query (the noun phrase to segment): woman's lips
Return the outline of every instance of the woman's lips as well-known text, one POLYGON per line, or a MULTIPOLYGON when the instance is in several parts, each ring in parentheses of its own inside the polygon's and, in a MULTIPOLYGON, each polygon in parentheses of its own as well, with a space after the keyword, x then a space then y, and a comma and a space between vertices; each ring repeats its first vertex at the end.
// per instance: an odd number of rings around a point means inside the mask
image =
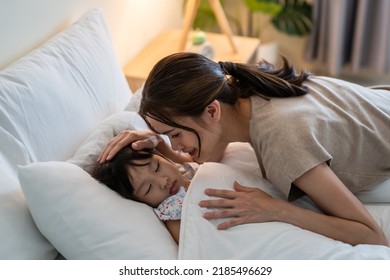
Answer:
POLYGON ((179 189, 179 187, 177 183, 177 180, 176 180, 171 184, 170 193, 172 195, 173 195, 177 193, 179 189))
POLYGON ((194 156, 196 153, 196 149, 194 149, 188 152, 188 154, 192 156, 194 156))

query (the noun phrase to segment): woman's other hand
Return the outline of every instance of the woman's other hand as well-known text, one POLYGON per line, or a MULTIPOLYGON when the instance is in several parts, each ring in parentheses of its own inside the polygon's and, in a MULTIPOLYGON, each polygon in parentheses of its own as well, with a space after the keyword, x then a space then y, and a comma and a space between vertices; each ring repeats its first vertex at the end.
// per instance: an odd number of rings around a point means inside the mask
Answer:
POLYGON ((159 135, 149 130, 133 131, 135 130, 126 130, 121 132, 109 141, 105 148, 103 150, 98 158, 98 162, 103 163, 110 160, 123 148, 131 144, 134 150, 141 150, 147 148, 152 149, 156 148, 162 139, 159 135))
POLYGON ((229 220, 218 225, 218 229, 225 229, 242 224, 264 222, 273 221, 277 220, 276 216, 280 211, 277 201, 272 197, 260 189, 243 186, 236 182, 234 184, 234 190, 208 189, 205 190, 205 194, 219 198, 217 199, 203 200, 199 202, 200 207, 205 208, 218 208, 218 210, 205 213, 203 217, 207 219, 230 218, 229 220))

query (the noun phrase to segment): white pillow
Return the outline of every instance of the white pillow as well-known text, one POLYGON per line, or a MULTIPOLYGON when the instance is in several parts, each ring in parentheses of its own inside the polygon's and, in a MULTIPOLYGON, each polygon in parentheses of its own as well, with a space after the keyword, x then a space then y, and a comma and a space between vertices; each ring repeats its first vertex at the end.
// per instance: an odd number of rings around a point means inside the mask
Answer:
POLYGON ((19 178, 24 192, 27 198, 30 209, 38 228, 66 259, 100 259, 104 260, 117 259, 176 259, 178 248, 165 226, 156 216, 149 206, 129 200, 123 198, 107 187, 94 180, 88 173, 77 166, 68 162, 42 162, 20 167, 19 178))
POLYGON ((235 142, 228 145, 220 162, 221 163, 227 164, 239 170, 243 170, 250 173, 254 173, 255 175, 260 176, 259 171, 260 170, 256 155, 251 144, 244 142, 235 142))
POLYGON ((101 122, 97 128, 88 136, 76 151, 75 153, 68 161, 79 166, 84 169, 90 172, 94 164, 96 164, 97 159, 101 152, 108 142, 110 140, 121 131, 126 130, 143 130, 148 129, 147 124, 139 114, 135 112, 122 111, 112 115, 101 122))
POLYGON ((388 179, 378 184, 374 187, 370 189, 362 191, 356 194, 357 197, 364 203, 390 203, 390 179, 388 179))
POLYGON ((43 45, 0 72, 0 125, 26 146, 32 161, 65 160, 71 156, 82 141, 103 119, 115 112, 122 110, 127 104, 131 97, 131 93, 121 68, 116 59, 108 30, 101 11, 96 9, 88 12, 66 30, 59 34, 43 45))
POLYGON ((124 110, 129 111, 131 111, 138 112, 139 110, 140 105, 142 97, 142 92, 144 87, 144 83, 141 87, 134 92, 130 101, 127 106, 126 106, 124 110))
POLYGON ((57 253, 56 249, 49 243, 39 231, 34 222, 29 211, 26 200, 21 190, 18 179, 16 166, 20 164, 25 164, 29 162, 28 154, 23 145, 2 128, 0 126, 0 225, 0 259, 53 259, 57 253))
POLYGON ((104 185, 97 182, 83 169, 90 171, 96 162, 98 156, 109 140, 119 132, 125 129, 142 130, 147 128, 145 121, 135 112, 122 111, 109 117, 101 123, 79 148, 73 157, 66 162, 56 162, 34 163, 20 168, 19 177, 23 190, 27 198, 31 212, 40 230, 65 258, 70 259, 176 259, 178 248, 165 226, 156 216, 149 206, 125 199, 104 185))
POLYGON ((0 239, 0 259, 53 259, 57 251, 39 232, 28 211, 16 174, 17 165, 40 160, 65 160, 71 156, 80 144, 99 123, 107 116, 122 109, 131 98, 131 93, 119 65, 116 60, 109 34, 101 10, 93 10, 88 12, 69 28, 38 48, 0 72, 0 127, 5 133, 1 133, 0 170, 0 239))

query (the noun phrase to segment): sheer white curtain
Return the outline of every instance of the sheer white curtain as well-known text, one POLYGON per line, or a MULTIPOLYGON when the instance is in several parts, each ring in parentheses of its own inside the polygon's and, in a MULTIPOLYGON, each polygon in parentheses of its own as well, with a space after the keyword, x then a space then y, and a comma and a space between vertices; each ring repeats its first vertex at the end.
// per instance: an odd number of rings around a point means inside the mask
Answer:
POLYGON ((390 71, 390 0, 313 0, 313 16, 314 24, 313 31, 309 40, 308 60, 316 60, 326 65, 328 72, 332 75, 337 75, 343 70, 345 66, 349 65, 353 72, 357 72, 361 69, 369 69, 374 71, 379 74, 382 74, 390 71))

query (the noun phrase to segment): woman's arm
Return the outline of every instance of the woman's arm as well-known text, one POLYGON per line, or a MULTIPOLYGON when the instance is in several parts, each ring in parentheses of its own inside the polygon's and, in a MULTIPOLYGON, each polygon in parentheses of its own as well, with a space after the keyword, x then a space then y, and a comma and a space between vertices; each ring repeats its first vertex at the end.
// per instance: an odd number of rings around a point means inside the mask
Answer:
POLYGON ((219 225, 219 229, 225 229, 239 224, 275 221, 286 222, 340 241, 354 245, 359 244, 375 244, 388 246, 388 242, 381 229, 357 198, 351 193, 326 164, 321 164, 307 172, 295 181, 295 184, 305 192, 319 207, 325 214, 318 213, 298 207, 286 201, 275 199, 259 189, 245 187, 235 184, 236 191, 209 189, 205 191, 207 195, 220 197, 224 199, 201 201, 199 206, 210 208, 222 208, 224 209, 206 213, 203 217, 210 219, 231 217, 231 219, 219 225))
POLYGON ((179 244, 180 226, 180 220, 168 220, 166 221, 165 222, 166 226, 168 230, 176 242, 178 244, 179 244))
POLYGON ((389 246, 388 242, 382 230, 363 205, 347 188, 329 167, 327 164, 323 163, 305 173, 295 181, 295 184, 311 198, 326 215, 307 215, 306 219, 296 219, 296 215, 292 214, 289 219, 296 225, 345 242, 355 245, 362 243, 384 245, 389 246))

